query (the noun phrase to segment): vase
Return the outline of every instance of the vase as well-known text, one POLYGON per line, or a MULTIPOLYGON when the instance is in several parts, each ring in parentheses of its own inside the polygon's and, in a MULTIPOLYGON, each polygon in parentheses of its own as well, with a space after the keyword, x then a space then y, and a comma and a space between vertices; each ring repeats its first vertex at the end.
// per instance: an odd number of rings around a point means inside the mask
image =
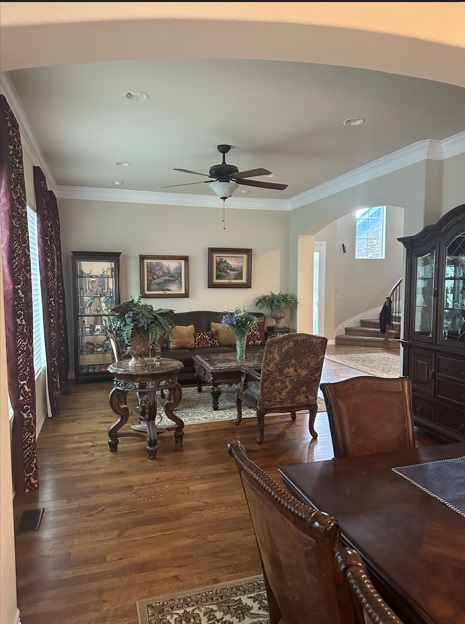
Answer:
POLYGON ((245 360, 246 344, 247 337, 248 331, 239 331, 235 330, 236 344, 236 349, 237 361, 241 361, 245 360))
POLYGON ((271 310, 270 315, 275 321, 275 327, 280 327, 284 326, 282 322, 286 314, 284 310, 279 308, 274 308, 276 309, 271 310))
POLYGON ((145 358, 149 355, 150 343, 150 332, 133 332, 131 336, 131 344, 129 352, 131 356, 131 358, 128 364, 130 367, 143 366, 145 363, 145 358))

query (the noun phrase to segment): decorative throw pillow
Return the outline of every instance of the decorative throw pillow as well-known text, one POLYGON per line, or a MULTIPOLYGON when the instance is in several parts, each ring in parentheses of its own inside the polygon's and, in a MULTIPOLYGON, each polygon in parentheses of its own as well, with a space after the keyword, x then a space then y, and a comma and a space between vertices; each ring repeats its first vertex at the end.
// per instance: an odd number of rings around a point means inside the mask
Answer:
POLYGON ((184 326, 177 325, 172 329, 169 347, 172 349, 190 348, 194 348, 195 342, 195 330, 194 325, 184 326))
POLYGON ((220 346, 235 346, 236 341, 234 331, 226 326, 225 326, 220 323, 211 322, 211 330, 217 332, 218 336, 218 341, 220 346))
POLYGON ((253 328, 248 332, 247 336, 246 345, 249 346, 257 346, 262 344, 260 334, 258 330, 259 329, 253 328))
POLYGON ((206 347, 214 347, 219 346, 218 335, 217 331, 203 331, 195 333, 195 347, 199 348, 206 347))

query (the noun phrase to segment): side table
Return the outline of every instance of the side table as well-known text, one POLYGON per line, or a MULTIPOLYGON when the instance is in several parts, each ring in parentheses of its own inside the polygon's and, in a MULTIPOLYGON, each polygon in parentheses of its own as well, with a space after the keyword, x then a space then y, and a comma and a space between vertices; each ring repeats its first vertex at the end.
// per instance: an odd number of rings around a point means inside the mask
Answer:
POLYGON ((290 328, 288 327, 283 326, 277 327, 273 325, 271 326, 267 326, 265 334, 266 338, 267 339, 281 335, 290 333, 290 328))
POLYGON ((129 367, 129 360, 114 362, 108 367, 108 371, 114 375, 114 386, 110 392, 109 403, 112 410, 119 418, 108 430, 110 452, 116 452, 118 447, 119 439, 125 437, 139 437, 146 438, 148 459, 155 459, 157 451, 157 429, 155 423, 157 412, 157 391, 168 393, 168 398, 164 406, 165 415, 175 423, 174 435, 176 443, 182 443, 184 432, 184 421, 174 414, 174 410, 179 404, 182 397, 182 390, 177 380, 178 374, 183 365, 179 360, 163 358, 157 363, 155 358, 147 358, 142 366, 129 367), (129 416, 129 409, 127 403, 128 393, 134 393, 143 398, 146 408, 145 417, 146 431, 137 431, 133 429, 122 429, 127 423, 129 416))

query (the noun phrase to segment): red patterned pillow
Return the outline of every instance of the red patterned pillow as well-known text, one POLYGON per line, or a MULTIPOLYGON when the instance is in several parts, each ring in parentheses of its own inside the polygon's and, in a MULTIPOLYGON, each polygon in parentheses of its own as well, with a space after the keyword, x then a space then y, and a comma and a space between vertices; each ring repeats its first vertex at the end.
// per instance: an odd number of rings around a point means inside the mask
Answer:
POLYGON ((214 331, 205 331, 201 332, 195 332, 195 347, 199 348, 206 347, 214 347, 219 346, 218 333, 214 331))
POLYGON ((255 328, 253 328, 248 332, 247 336, 246 345, 249 346, 257 346, 262 344, 259 330, 255 328))

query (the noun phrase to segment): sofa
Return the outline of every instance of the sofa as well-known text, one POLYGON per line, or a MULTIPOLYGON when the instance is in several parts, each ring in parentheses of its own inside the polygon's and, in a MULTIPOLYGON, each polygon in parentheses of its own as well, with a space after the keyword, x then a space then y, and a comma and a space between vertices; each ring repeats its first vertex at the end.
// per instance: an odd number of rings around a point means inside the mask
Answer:
MULTIPOLYGON (((185 365, 178 376, 179 383, 199 383, 196 377, 193 356, 199 353, 222 353, 235 351, 235 337, 232 331, 221 325, 222 312, 216 311, 186 311, 172 314, 175 325, 172 332, 171 338, 166 340, 161 352, 161 357, 179 360, 185 365)), ((249 332, 247 339, 247 349, 262 349, 265 342, 265 324, 266 318, 265 314, 258 312, 253 312, 257 318, 257 330, 249 332)))

